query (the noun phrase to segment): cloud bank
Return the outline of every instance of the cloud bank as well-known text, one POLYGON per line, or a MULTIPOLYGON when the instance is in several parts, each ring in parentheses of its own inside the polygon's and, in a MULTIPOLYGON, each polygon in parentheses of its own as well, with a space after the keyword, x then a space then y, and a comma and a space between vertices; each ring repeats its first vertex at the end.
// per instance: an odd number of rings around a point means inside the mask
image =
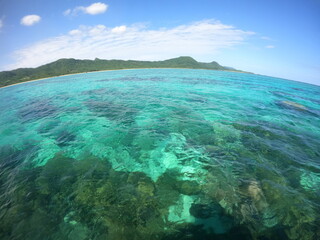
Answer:
POLYGON ((92 59, 96 58, 109 59, 161 60, 182 55, 189 55, 199 60, 208 59, 213 60, 215 54, 223 49, 233 47, 245 43, 246 39, 255 33, 238 29, 232 26, 223 24, 218 21, 206 20, 185 25, 181 25, 171 28, 162 28, 154 30, 148 29, 143 26, 118 26, 113 28, 109 28, 103 25, 91 26, 81 26, 77 29, 73 29, 66 34, 56 37, 47 39, 17 51, 13 53, 14 63, 5 68, 12 69, 23 67, 34 67, 63 58, 92 59))
POLYGON ((75 7, 74 9, 66 9, 68 10, 64 11, 64 15, 70 15, 74 16, 81 12, 87 14, 94 15, 101 14, 107 11, 108 5, 105 4, 100 2, 96 2, 98 3, 94 3, 86 7, 82 6, 75 7))
POLYGON ((24 16, 21 20, 20 23, 23 25, 27 26, 31 26, 37 23, 41 20, 41 17, 37 15, 26 15, 28 16, 24 16))

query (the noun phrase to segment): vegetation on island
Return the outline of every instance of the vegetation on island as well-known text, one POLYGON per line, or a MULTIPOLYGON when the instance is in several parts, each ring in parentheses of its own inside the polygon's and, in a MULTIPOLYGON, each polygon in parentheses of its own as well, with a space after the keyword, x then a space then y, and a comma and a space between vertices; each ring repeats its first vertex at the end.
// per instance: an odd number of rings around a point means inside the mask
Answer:
POLYGON ((44 78, 69 74, 107 70, 127 69, 144 68, 179 68, 202 69, 233 71, 241 71, 228 67, 221 66, 215 61, 208 63, 198 62, 194 59, 190 57, 180 57, 162 61, 156 61, 114 60, 104 60, 96 58, 95 60, 61 59, 51 63, 35 68, 21 68, 14 70, 0 72, 0 87, 1 87, 33 80, 44 78))

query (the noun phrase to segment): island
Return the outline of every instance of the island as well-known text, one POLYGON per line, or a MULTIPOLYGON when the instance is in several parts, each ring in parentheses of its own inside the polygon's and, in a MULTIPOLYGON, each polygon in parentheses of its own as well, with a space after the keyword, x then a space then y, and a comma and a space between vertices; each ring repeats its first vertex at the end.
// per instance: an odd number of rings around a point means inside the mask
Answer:
POLYGON ((222 66, 214 61, 209 63, 199 62, 191 57, 185 56, 161 61, 147 61, 125 60, 105 60, 97 58, 93 60, 64 59, 60 59, 51 63, 40 66, 36 68, 21 68, 14 70, 0 72, 0 87, 3 87, 28 81, 51 77, 64 75, 97 71, 126 69, 157 68, 177 68, 200 69, 243 72, 245 72, 229 67, 222 66))

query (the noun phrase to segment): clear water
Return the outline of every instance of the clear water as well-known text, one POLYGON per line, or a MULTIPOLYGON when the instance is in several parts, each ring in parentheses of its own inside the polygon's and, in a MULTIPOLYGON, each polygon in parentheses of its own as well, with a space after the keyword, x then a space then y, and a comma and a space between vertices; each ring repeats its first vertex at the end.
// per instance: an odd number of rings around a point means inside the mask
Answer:
POLYGON ((249 74, 201 70, 171 69, 144 69, 101 72, 65 76, 27 83, 0 89, 0 194, 0 239, 169 239, 320 239, 320 87, 286 80, 249 74))

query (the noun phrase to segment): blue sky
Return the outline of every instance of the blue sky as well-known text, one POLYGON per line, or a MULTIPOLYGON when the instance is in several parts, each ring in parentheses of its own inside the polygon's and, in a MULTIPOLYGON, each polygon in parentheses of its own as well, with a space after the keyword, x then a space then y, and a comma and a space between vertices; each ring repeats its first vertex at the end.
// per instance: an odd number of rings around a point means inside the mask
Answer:
POLYGON ((218 0, 199 0, 195 1, 169 0, 154 1, 150 0, 138 0, 132 1, 126 0, 94 1, 72 0, 0 0, 0 70, 7 70, 23 67, 34 67, 63 58, 93 59, 96 57, 104 59, 119 59, 160 60, 187 55, 204 62, 217 61, 221 64, 256 73, 311 83, 320 85, 320 0, 218 0))

